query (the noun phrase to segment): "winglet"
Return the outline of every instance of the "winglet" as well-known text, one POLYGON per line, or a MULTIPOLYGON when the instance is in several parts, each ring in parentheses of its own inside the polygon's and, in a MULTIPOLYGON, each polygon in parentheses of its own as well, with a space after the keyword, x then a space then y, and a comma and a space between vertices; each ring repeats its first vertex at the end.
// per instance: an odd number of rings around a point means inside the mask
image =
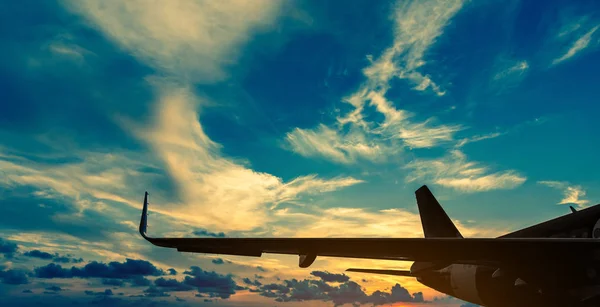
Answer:
POLYGON ((423 229, 425 237, 456 237, 461 238, 463 237, 426 185, 424 185, 415 192, 423 229))
POLYGON ((147 220, 148 200, 148 193, 146 190, 144 200, 142 213, 139 227, 139 231, 142 236, 143 237, 147 239, 149 238, 146 236, 147 226, 147 220))

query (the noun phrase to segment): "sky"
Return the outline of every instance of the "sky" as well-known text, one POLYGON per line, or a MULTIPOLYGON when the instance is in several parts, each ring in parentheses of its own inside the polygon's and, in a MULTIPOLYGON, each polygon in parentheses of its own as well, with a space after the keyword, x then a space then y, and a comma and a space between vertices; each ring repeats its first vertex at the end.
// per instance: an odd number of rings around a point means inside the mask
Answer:
POLYGON ((423 237, 413 191, 426 183, 466 237, 493 237, 570 212, 568 206, 582 208, 599 203, 600 131, 597 127, 600 57, 600 7, 597 1, 502 1, 425 0, 421 1, 183 0, 85 0, 41 1, 0 1, 0 294, 6 302, 23 306, 103 305, 118 306, 352 306, 471 306, 432 290, 409 278, 343 272, 350 267, 407 269, 410 262, 320 258, 308 269, 298 268, 297 257, 266 254, 259 258, 192 254, 151 246, 137 232, 144 192, 150 192, 149 234, 158 237, 423 237))

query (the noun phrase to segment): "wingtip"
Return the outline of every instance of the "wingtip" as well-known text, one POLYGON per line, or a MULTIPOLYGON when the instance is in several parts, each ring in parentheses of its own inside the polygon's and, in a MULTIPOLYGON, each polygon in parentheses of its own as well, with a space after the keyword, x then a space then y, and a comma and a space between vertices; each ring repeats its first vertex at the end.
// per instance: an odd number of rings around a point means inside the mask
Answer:
POLYGON ((147 238, 146 234, 147 230, 147 220, 148 200, 148 192, 146 191, 145 193, 143 207, 140 221, 139 230, 140 233, 142 237, 147 238))
POLYGON ((415 193, 419 193, 423 192, 430 191, 427 185, 423 185, 415 191, 415 193))

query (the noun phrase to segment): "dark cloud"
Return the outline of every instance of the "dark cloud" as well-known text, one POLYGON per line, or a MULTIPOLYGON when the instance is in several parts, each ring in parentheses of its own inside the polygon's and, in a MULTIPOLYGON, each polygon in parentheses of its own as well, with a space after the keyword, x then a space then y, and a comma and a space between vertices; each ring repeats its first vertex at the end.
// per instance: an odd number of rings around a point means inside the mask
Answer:
POLYGON ((70 269, 64 269, 59 265, 52 263, 45 266, 35 268, 33 275, 39 278, 72 278, 73 276, 70 269))
POLYGON ((112 286, 117 286, 119 287, 124 285, 124 281, 121 279, 112 278, 108 279, 103 279, 102 282, 103 285, 112 286))
POLYGON ((4 284, 15 285, 28 284, 29 282, 27 275, 27 271, 19 269, 10 269, 8 270, 4 270, 0 271, 0 278, 4 284))
POLYGON ((55 285, 45 288, 46 290, 50 291, 59 292, 64 290, 61 287, 55 285))
POLYGON ((47 252, 42 251, 35 249, 37 250, 26 251, 28 252, 23 253, 24 256, 46 260, 48 260, 52 259, 53 262, 62 263, 79 263, 83 262, 83 258, 75 258, 74 259, 72 255, 60 255, 56 253, 55 254, 51 254, 47 252))
POLYGON ((250 289, 249 292, 258 292, 261 296, 273 298, 278 302, 303 301, 317 300, 333 302, 335 306, 347 304, 365 304, 380 305, 391 304, 399 302, 423 302, 423 294, 419 292, 412 295, 404 288, 398 284, 393 286, 390 293, 379 291, 375 291, 372 295, 367 295, 356 282, 348 280, 342 282, 337 286, 332 286, 327 282, 343 280, 345 275, 331 274, 324 272, 315 271, 314 276, 326 276, 320 280, 305 279, 300 281, 295 279, 289 280, 285 280, 283 284, 279 284, 273 283, 260 286, 256 289, 250 289))
POLYGON ((221 232, 216 233, 208 231, 209 230, 203 229, 199 229, 193 232, 193 234, 197 236, 213 237, 218 238, 222 238, 226 237, 225 233, 221 232))
POLYGON ((171 268, 167 270, 168 274, 171 275, 176 275, 177 273, 177 271, 173 268, 171 268))
POLYGON ((34 276, 40 278, 70 278, 74 277, 87 278, 91 278, 95 277, 102 278, 113 278, 128 279, 141 276, 157 276, 164 275, 163 271, 157 268, 150 262, 143 260, 126 259, 125 263, 115 262, 111 262, 107 264, 95 261, 87 264, 83 268, 73 267, 70 269, 63 268, 59 265, 53 263, 40 267, 34 269, 34 276))
POLYGON ((256 269, 262 272, 266 272, 269 271, 261 266, 257 266, 256 269))
POLYGON ((17 244, 13 242, 0 238, 0 254, 2 254, 7 258, 12 258, 13 254, 17 252, 18 248, 17 244))
POLYGON ((46 260, 53 259, 54 257, 52 254, 38 250, 32 250, 24 253, 23 254, 24 256, 42 259, 46 260))
POLYGON ((174 279, 166 279, 161 277, 161 278, 156 279, 154 282, 155 286, 160 288, 164 291, 189 291, 194 289, 194 287, 183 282, 179 282, 178 280, 174 279))
POLYGON ((257 279, 264 279, 264 276, 256 274, 253 276, 257 279))
POLYGON ((236 284, 231 275, 222 275, 213 271, 211 272, 205 271, 196 266, 192 266, 189 271, 185 271, 184 274, 189 275, 185 277, 183 283, 195 287, 199 293, 204 293, 208 294, 212 297, 217 297, 225 299, 230 297, 231 295, 235 294, 236 284))
POLYGON ((26 289, 21 292, 23 293, 33 293, 33 291, 29 289, 26 289))
POLYGON ((145 296, 150 297, 168 297, 171 295, 153 286, 152 286, 145 290, 144 289, 145 296))
POLYGON ((140 287, 149 286, 151 285, 151 281, 143 276, 137 276, 131 279, 130 280, 130 284, 135 287, 140 287))
POLYGON ((212 259, 212 263, 215 264, 219 265, 224 264, 224 260, 221 258, 214 258, 216 259, 212 259))
POLYGON ((71 255, 68 254, 63 256, 57 255, 53 258, 53 262, 62 263, 81 263, 84 261, 83 258, 75 258, 71 255))
POLYGON ((326 271, 313 271, 312 270, 311 275, 318 277, 322 280, 326 282, 345 282, 349 280, 348 276, 344 274, 333 274, 326 271))
POLYGON ((176 301, 179 302, 184 302, 187 301, 178 297, 175 297, 176 301))
POLYGON ((96 292, 90 290, 86 290, 83 292, 87 295, 98 296, 112 296, 113 294, 112 290, 110 289, 105 289, 104 291, 96 292))
POLYGON ((256 286, 260 286, 263 284, 261 283, 257 280, 255 280, 253 281, 248 278, 243 278, 243 282, 246 284, 256 286))

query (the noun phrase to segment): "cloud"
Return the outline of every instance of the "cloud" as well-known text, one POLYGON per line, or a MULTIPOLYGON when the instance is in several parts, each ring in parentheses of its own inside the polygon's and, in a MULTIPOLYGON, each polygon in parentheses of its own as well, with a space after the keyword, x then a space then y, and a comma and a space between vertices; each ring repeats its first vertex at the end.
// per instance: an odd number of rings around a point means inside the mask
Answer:
POLYGON ((507 78, 512 78, 515 82, 521 80, 530 67, 529 68, 529 63, 525 60, 518 61, 514 61, 504 60, 500 65, 504 66, 501 71, 500 71, 494 75, 493 80, 496 81, 507 78))
POLYGON ((30 250, 32 251, 28 251, 23 254, 24 256, 37 258, 46 260, 54 258, 54 257, 52 254, 38 250, 30 250))
POLYGON ((53 262, 62 263, 79 263, 83 262, 83 260, 80 256, 80 258, 76 258, 71 255, 68 254, 63 256, 56 254, 55 253, 53 260, 53 262))
POLYGON ((398 155, 403 147, 412 148, 428 148, 451 141, 455 133, 463 129, 461 125, 436 125, 434 117, 419 122, 413 113, 398 108, 385 97, 390 87, 389 83, 394 78, 406 79, 415 85, 414 89, 420 91, 430 89, 441 97, 445 93, 430 77, 418 71, 425 66, 424 54, 441 34, 443 29, 462 6, 462 1, 407 1, 399 3, 395 8, 394 14, 395 28, 394 43, 376 59, 369 55, 370 65, 362 70, 367 79, 357 91, 342 100, 354 109, 338 116, 336 126, 328 126, 321 124, 312 129, 296 128, 287 134, 285 139, 288 149, 306 157, 321 157, 337 163, 348 164, 355 163, 361 159, 374 162, 386 162, 388 157, 398 155), (382 122, 370 121, 366 119, 366 106, 371 106, 386 119, 382 122))
POLYGON ((56 292, 64 291, 64 289, 63 289, 59 286, 54 285, 46 288, 45 288, 46 290, 56 292))
POLYGON ((213 82, 222 80, 228 76, 224 68, 237 60, 240 48, 249 38, 251 33, 271 26, 277 18, 282 3, 277 1, 259 0, 243 0, 216 2, 208 0, 194 1, 152 1, 136 0, 124 2, 113 0, 99 2, 91 0, 71 0, 65 2, 66 8, 83 16, 95 27, 108 37, 140 60, 164 72, 195 82, 213 82))
POLYGON ((450 126, 444 125, 440 125, 436 126, 432 125, 433 118, 428 119, 419 123, 408 120, 415 115, 406 111, 397 109, 384 97, 383 93, 371 92, 366 96, 379 112, 385 116, 385 121, 374 130, 375 133, 380 134, 385 138, 395 138, 403 141, 406 146, 410 148, 429 148, 445 142, 452 141, 454 133, 463 129, 460 125, 454 125, 450 126))
POLYGON ((185 271, 186 276, 183 282, 186 285, 195 287, 198 292, 208 294, 212 297, 217 297, 225 299, 229 298, 231 295, 235 294, 235 290, 237 286, 231 275, 222 275, 215 272, 211 272, 205 271, 196 266, 192 266, 189 271, 185 271))
POLYGON ((360 208, 353 208, 335 207, 326 209, 312 208, 302 208, 310 210, 304 214, 295 214, 289 210, 279 210, 278 214, 290 221, 293 217, 294 222, 303 227, 294 227, 294 225, 284 225, 275 228, 275 232, 280 236, 286 236, 309 237, 315 236, 332 237, 350 237, 354 236, 363 237, 380 237, 384 236, 403 237, 418 237, 422 236, 420 220, 419 215, 402 209, 393 209, 371 210, 360 208))
POLYGON ((116 279, 110 278, 108 279, 103 279, 101 283, 104 285, 111 286, 116 286, 120 287, 125 285, 124 281, 119 279, 116 279))
POLYGON ((17 252, 18 248, 18 246, 13 242, 0 238, 0 253, 1 255, 2 253, 5 258, 12 258, 13 255, 17 252))
POLYGON ((256 286, 258 287, 262 285, 262 283, 257 280, 252 281, 250 278, 245 277, 245 278, 242 279, 243 282, 248 285, 256 286))
POLYGON ((292 201, 301 196, 333 191, 362 182, 351 177, 341 177, 330 179, 320 179, 313 175, 301 176, 286 183, 280 178, 267 173, 257 172, 220 155, 220 145, 212 141, 205 133, 199 121, 195 98, 189 90, 184 88, 177 89, 169 88, 162 92, 156 113, 157 118, 150 127, 141 127, 124 121, 126 126, 130 125, 136 136, 150 145, 156 154, 164 163, 168 173, 175 182, 182 199, 182 204, 166 204, 162 208, 153 207, 156 211, 190 223, 200 224, 213 229, 248 230, 265 225, 272 217, 269 208, 278 203, 292 201))
POLYGON ((34 276, 40 278, 71 278, 75 277, 86 278, 107 278, 128 279, 143 276, 158 276, 166 274, 149 262, 144 260, 140 260, 126 259, 124 263, 116 262, 111 262, 107 264, 95 261, 91 262, 80 268, 74 266, 70 269, 62 268, 62 266, 51 263, 45 266, 34 268, 34 276))
POLYGON ((467 138, 462 138, 464 139, 459 140, 455 146, 455 148, 460 148, 467 144, 495 138, 501 136, 506 133, 497 132, 493 132, 495 133, 491 133, 482 135, 478 135, 467 138))
MULTIPOLYGON (((590 29, 584 34, 573 42, 571 46, 567 52, 552 61, 552 66, 560 63, 571 58, 582 51, 587 48, 590 43, 592 36, 599 29, 600 25, 596 25, 590 29)), ((563 32, 560 33, 559 36, 563 36, 566 34, 563 32)))
POLYGON ((413 171, 405 178, 409 183, 417 180, 424 181, 432 181, 439 185, 455 189, 459 191, 471 193, 499 189, 511 189, 520 186, 527 178, 512 170, 506 171, 490 172, 487 167, 482 167, 474 162, 468 162, 465 154, 458 150, 452 150, 449 155, 440 159, 428 160, 423 159, 412 161, 404 167, 413 171))
POLYGON ((331 301, 336 306, 347 304, 365 304, 382 305, 391 304, 399 302, 424 302, 422 293, 414 293, 412 296, 405 288, 398 284, 394 285, 389 293, 377 290, 370 295, 366 294, 356 282, 352 281, 346 281, 336 286, 332 286, 322 280, 314 280, 306 279, 302 280, 293 279, 285 281, 281 284, 265 284, 250 292, 258 292, 261 296, 273 298, 278 302, 305 301, 317 300, 324 301, 331 301))
POLYGON ((24 270, 20 269, 9 269, 7 270, 0 270, 0 278, 2 281, 2 283, 12 285, 17 285, 28 284, 29 282, 27 275, 28 272, 24 270))
POLYGON ((149 297, 170 297, 170 294, 166 292, 163 290, 159 289, 156 287, 151 286, 143 291, 145 293, 144 296, 149 297))
POLYGON ((193 234, 197 236, 205 236, 209 237, 222 238, 226 237, 225 233, 223 232, 215 233, 204 229, 200 229, 193 232, 193 234))
POLYGON ((415 85, 414 89, 420 91, 430 89, 440 97, 446 93, 428 76, 419 71, 426 63, 424 59, 425 53, 442 33, 444 28, 450 20, 462 7, 464 1, 456 0, 451 1, 435 0, 428 1, 403 1, 398 3, 394 13, 394 18, 396 25, 393 46, 384 51, 382 55, 363 71, 371 81, 381 85, 386 85, 394 77, 409 80, 415 85))
POLYGON ((538 181, 539 184, 545 185, 562 191, 563 193, 563 199, 557 204, 574 204, 580 207, 584 207, 589 204, 589 200, 583 199, 586 195, 586 193, 582 186, 576 185, 572 185, 567 182, 555 181, 538 181))
POLYGON ((324 271, 313 271, 312 270, 311 275, 318 277, 323 281, 326 282, 345 282, 349 280, 348 276, 344 274, 334 274, 324 271))
POLYGON ((90 290, 86 290, 83 292, 87 295, 96 296, 112 296, 113 294, 112 290, 110 289, 105 289, 104 291, 96 292, 90 290))
POLYGON ((174 279, 166 279, 161 277, 161 278, 156 279, 154 282, 155 286, 161 288, 163 292, 164 291, 189 291, 195 288, 185 283, 179 282, 178 280, 174 279))
POLYGON ((215 264, 219 265, 224 264, 224 260, 221 258, 214 258, 216 259, 212 259, 211 261, 214 265, 215 264))
POLYGON ((358 158, 378 162, 384 160, 389 149, 382 144, 378 144, 368 140, 366 135, 357 130, 346 133, 345 134, 339 131, 320 124, 316 129, 303 129, 297 128, 286 134, 286 141, 290 147, 289 149, 305 157, 322 157, 338 163, 348 164, 357 162, 358 158))

